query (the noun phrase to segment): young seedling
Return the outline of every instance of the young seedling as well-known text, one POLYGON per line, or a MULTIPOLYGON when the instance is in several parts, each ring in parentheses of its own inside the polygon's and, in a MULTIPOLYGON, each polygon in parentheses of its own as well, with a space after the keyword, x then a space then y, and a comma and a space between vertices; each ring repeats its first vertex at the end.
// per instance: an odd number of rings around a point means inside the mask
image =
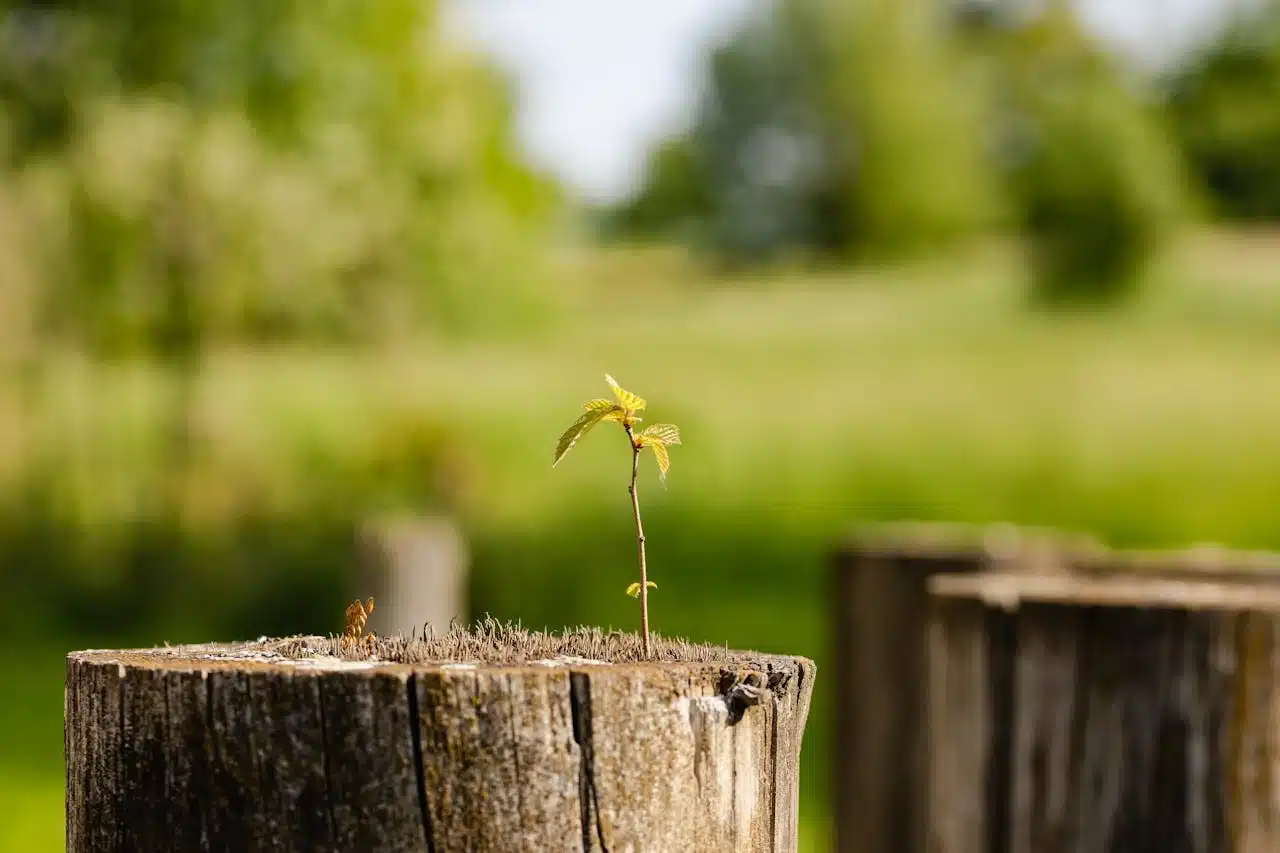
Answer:
POLYGON ((672 424, 654 424, 637 433, 634 426, 642 419, 636 414, 646 407, 645 400, 619 386, 612 376, 606 375, 605 379, 614 393, 615 400, 601 398, 588 401, 584 406, 585 413, 563 433, 556 445, 553 468, 589 430, 602 421, 615 421, 621 424, 632 453, 631 475, 629 489, 637 536, 640 579, 628 587, 627 594, 639 599, 641 607, 641 629, 644 656, 650 655, 648 604, 648 590, 657 586, 648 580, 645 550, 645 539, 638 500, 637 485, 640 453, 646 448, 651 449, 658 464, 660 476, 664 483, 670 463, 668 446, 681 444, 679 428, 672 424))
POLYGON ((364 604, 358 598, 345 609, 345 623, 343 635, 344 640, 354 645, 364 638, 371 640, 373 634, 367 635, 363 634, 370 615, 374 612, 375 602, 370 596, 364 604))

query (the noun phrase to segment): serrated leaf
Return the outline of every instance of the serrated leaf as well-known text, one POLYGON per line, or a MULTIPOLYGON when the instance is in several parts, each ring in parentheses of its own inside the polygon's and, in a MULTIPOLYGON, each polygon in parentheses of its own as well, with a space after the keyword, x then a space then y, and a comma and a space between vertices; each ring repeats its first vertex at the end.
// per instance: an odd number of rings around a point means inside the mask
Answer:
POLYGON ((670 465, 669 452, 666 445, 660 442, 654 442, 645 446, 652 448, 660 470, 660 478, 664 481, 670 465))
MULTIPOLYGON (((627 587, 626 594, 631 597, 638 598, 640 594, 641 584, 638 582, 633 582, 627 587)), ((648 588, 657 589, 657 584, 652 581, 648 581, 646 585, 648 588)))
POLYGON ((585 413, 564 432, 557 443, 553 463, 553 468, 580 439, 586 433, 609 414, 608 410, 594 409, 585 413))
POLYGON ((606 374, 606 381, 612 389, 619 404, 628 411, 634 412, 646 408, 646 401, 637 395, 620 387, 614 378, 610 375, 606 374))
POLYGON ((681 438, 679 428, 673 424, 654 424, 644 429, 638 437, 644 445, 659 443, 666 445, 681 445, 681 438))
POLYGON ((583 408, 588 411, 597 411, 602 413, 602 419, 613 421, 622 421, 625 417, 626 413, 622 406, 612 400, 601 398, 588 401, 583 408))

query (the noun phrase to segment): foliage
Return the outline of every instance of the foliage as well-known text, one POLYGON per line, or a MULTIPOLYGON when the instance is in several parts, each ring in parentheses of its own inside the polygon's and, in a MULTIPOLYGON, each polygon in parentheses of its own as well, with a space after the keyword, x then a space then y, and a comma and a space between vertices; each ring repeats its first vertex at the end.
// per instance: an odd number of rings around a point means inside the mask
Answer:
POLYGON ((970 35, 997 67, 992 103, 1002 166, 1009 174, 1015 206, 1030 243, 1034 272, 1032 295, 1049 304, 1110 302, 1129 294, 1140 281, 1148 260, 1161 247, 1183 214, 1185 190, 1179 157, 1167 132, 1106 54, 1088 40, 1067 4, 1056 1, 1033 20, 991 20, 970 35))
POLYGON ((710 61, 708 94, 688 132, 655 150, 641 192, 615 212, 614 227, 686 239, 736 261, 755 261, 787 251, 905 256, 1011 223, 1028 236, 1035 270, 1034 294, 1048 302, 1110 300, 1132 290, 1186 208, 1185 176, 1168 132, 1129 76, 1084 34, 1066 2, 1051 2, 1032 12, 992 3, 883 0, 854 3, 788 0, 749 22, 710 61))
POLYGON ((657 585, 647 579, 645 541, 638 500, 637 486, 638 462, 642 451, 647 448, 653 452, 664 483, 670 464, 668 447, 681 444, 680 429, 673 424, 654 424, 636 434, 633 427, 642 419, 637 416, 647 405, 644 399, 620 387, 613 377, 606 374, 605 379, 614 394, 614 400, 592 399, 584 405, 585 413, 563 433, 556 445, 552 468, 558 463, 586 432, 602 421, 616 421, 622 425, 632 451, 632 470, 629 491, 632 504, 638 544, 640 580, 628 586, 626 593, 641 600, 641 630, 645 655, 649 654, 650 644, 647 591, 657 585))
MULTIPOLYGON (((164 440, 167 415, 159 401, 121 392, 121 382, 99 375, 104 390, 60 395, 87 413, 74 421, 47 396, 42 397, 36 432, 4 452, 23 454, 19 464, 6 464, 0 483, 0 551, 7 593, 27 602, 0 630, 7 637, 58 630, 89 636, 110 636, 140 629, 151 642, 322 630, 314 614, 339 612, 360 561, 359 526, 384 513, 448 511, 465 493, 453 438, 421 412, 385 403, 360 403, 367 422, 350 423, 343 400, 328 406, 285 400, 239 402, 224 395, 216 409, 200 405, 193 425, 202 438, 184 467, 171 466, 164 440)), ((12 420, 5 429, 12 441, 12 420)))
POLYGON ((797 31, 786 25, 777 12, 749 19, 733 38, 713 52, 707 64, 708 85, 691 130, 659 145, 651 155, 640 191, 614 211, 607 222, 613 232, 675 237, 729 260, 758 260, 789 249, 830 245, 836 228, 832 219, 820 215, 827 189, 822 179, 824 152, 813 67, 797 31))
POLYGON ((434 3, 414 0, 362 3, 206 3, 193 0, 110 2, 2 0, 0 9, 0 102, 8 122, 0 205, 30 211, 33 225, 1 249, 24 256, 22 279, 5 278, 0 290, 11 305, 21 296, 37 329, 106 355, 194 348, 207 339, 276 340, 301 337, 349 340, 383 337, 413 326, 455 331, 522 317, 535 306, 532 240, 552 198, 547 184, 519 163, 511 147, 508 97, 497 78, 446 43, 434 3))
POLYGON ((991 174, 976 142, 980 137, 976 107, 956 78, 956 57, 949 52, 944 26, 931 0, 837 4, 814 0, 789 0, 750 20, 709 59, 707 92, 689 132, 656 148, 640 192, 614 212, 610 225, 616 230, 681 237, 731 260, 758 260, 787 251, 899 254, 958 237, 989 223, 999 207, 991 174))
MULTIPOLYGON (((628 586, 626 591, 627 595, 633 598, 639 598, 641 585, 639 582, 634 582, 628 586)), ((645 584, 646 586, 652 589, 657 589, 657 583, 650 581, 645 584)))
POLYGON ((513 153, 509 94, 501 79, 449 43, 434 1, 216 3, 180 0, 0 0, 0 392, 8 417, 0 421, 0 551, 8 590, 30 603, 3 631, 66 624, 86 633, 114 633, 132 623, 199 634, 310 630, 317 602, 334 611, 356 561, 354 526, 383 509, 424 509, 452 495, 452 484, 437 482, 449 453, 429 414, 371 409, 350 389, 334 405, 361 417, 360 430, 331 430, 351 414, 310 421, 277 409, 280 387, 247 411, 205 398, 213 354, 308 345, 393 342, 408 334, 516 330, 541 304, 537 238, 555 193, 513 153), (67 375, 102 377, 144 374, 143 384, 67 382, 67 375))
POLYGON ((634 197, 606 212, 603 217, 604 233, 609 236, 630 235, 672 237, 693 245, 705 240, 704 224, 716 214, 717 208, 708 176, 703 174, 704 165, 698 146, 691 135, 685 133, 659 142, 648 155, 641 187, 634 197))
POLYGON ((663 480, 669 468, 668 446, 681 444, 679 428, 673 424, 654 424, 633 435, 633 428, 641 419, 637 414, 648 406, 644 399, 620 387, 612 376, 606 374, 606 381, 615 395, 615 400, 600 398, 591 400, 584 404, 585 413, 562 434, 555 449, 553 467, 558 464, 572 447, 595 425, 604 421, 613 421, 621 423, 637 453, 644 448, 652 450, 658 463, 663 480))
POLYGON ((1280 5, 1271 0, 1253 7, 1242 7, 1224 33, 1172 74, 1169 83, 1169 107, 1173 127, 1190 165, 1207 191, 1217 213, 1233 219, 1280 219, 1280 84, 1280 5))
POLYGON ((953 241, 990 227, 1000 214, 1000 191, 983 147, 982 107, 956 46, 945 4, 932 0, 865 0, 855 3, 834 3, 827 0, 801 0, 800 7, 820 49, 824 117, 839 187, 850 217, 842 242, 875 253, 901 255, 953 241))

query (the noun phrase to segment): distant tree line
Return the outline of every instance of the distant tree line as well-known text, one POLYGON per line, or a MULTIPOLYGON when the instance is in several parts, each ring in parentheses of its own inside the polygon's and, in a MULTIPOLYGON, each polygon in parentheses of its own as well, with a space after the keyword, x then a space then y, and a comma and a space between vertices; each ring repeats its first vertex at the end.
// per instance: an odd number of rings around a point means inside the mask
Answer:
POLYGON ((1280 20, 1273 3, 1261 4, 1228 28, 1225 35, 1160 79, 1144 78, 1088 36, 1067 0, 1031 5, 1000 0, 782 0, 750 20, 709 59, 706 95, 689 130, 654 149, 640 191, 602 217, 606 235, 676 236, 729 262, 743 263, 788 253, 865 257, 906 254, 996 230, 1017 230, 1029 238, 1037 298, 1108 300, 1129 292, 1141 279, 1145 260, 1204 197, 1217 215, 1233 219, 1276 218, 1280 210, 1280 20))

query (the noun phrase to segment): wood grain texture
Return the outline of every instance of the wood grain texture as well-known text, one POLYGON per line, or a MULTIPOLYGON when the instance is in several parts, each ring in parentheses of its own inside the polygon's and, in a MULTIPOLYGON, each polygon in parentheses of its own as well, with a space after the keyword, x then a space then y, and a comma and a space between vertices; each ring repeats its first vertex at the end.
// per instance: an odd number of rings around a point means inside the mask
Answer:
POLYGON ((247 647, 242 656, 220 649, 79 652, 69 656, 66 707, 68 851, 430 851, 734 851, 792 853, 796 848, 799 751, 814 679, 813 664, 798 658, 753 656, 760 668, 744 670, 738 657, 727 663, 602 663, 570 658, 526 664, 406 664, 321 658, 293 660, 247 647))
POLYGON ((923 849, 925 825, 918 812, 925 779, 925 722, 929 609, 928 583, 934 576, 978 572, 992 560, 979 528, 914 524, 879 526, 864 530, 837 550, 833 560, 832 626, 834 635, 835 705, 834 813, 836 849, 841 853, 912 853, 923 849))
POLYGON ((121 769, 120 748, 123 737, 121 723, 122 667, 105 663, 95 663, 79 660, 73 656, 68 660, 66 693, 67 803, 67 850, 114 850, 123 848, 121 817, 121 769))
POLYGON ((984 614, 979 606, 957 606, 949 619, 933 621, 929 626, 928 715, 924 736, 931 769, 925 776, 925 787, 916 814, 930 814, 923 849, 953 853, 986 853, 987 817, 986 783, 988 778, 986 752, 991 741, 988 687, 988 638, 984 614))
POLYGON ((1172 552, 1117 552, 1090 539, 1028 529, 908 523, 863 527, 834 554, 833 617, 836 703, 835 820, 840 853, 1260 853, 1280 850, 1280 554, 1247 553, 1206 546, 1172 552))
POLYGON ((1226 607, 1240 595, 1216 596, 1222 607, 1185 610, 1168 607, 1100 606, 1087 586, 1080 601, 1023 602, 1013 612, 978 591, 978 578, 968 579, 975 597, 959 596, 956 584, 933 602, 930 693, 929 850, 950 853, 1257 853, 1280 850, 1280 807, 1275 788, 1280 653, 1276 616, 1226 607))

